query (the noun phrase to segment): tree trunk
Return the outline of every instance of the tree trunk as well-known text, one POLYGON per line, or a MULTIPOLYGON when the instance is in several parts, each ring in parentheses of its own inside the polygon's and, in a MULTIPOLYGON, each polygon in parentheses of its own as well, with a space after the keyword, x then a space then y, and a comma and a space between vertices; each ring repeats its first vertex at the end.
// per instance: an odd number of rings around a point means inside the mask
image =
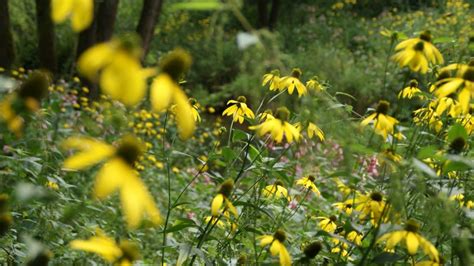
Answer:
POLYGON ((77 58, 86 50, 97 42, 97 23, 98 25, 97 12, 98 9, 96 5, 94 13, 94 18, 92 22, 88 28, 79 33, 77 48, 76 53, 76 58, 77 58))
POLYGON ((143 50, 143 58, 145 57, 149 49, 149 46, 153 36, 156 23, 157 23, 161 10, 163 0, 144 0, 139 22, 136 30, 140 37, 141 37, 143 50))
POLYGON ((57 62, 56 55, 55 42, 54 25, 50 15, 51 11, 50 4, 50 0, 36 0, 36 15, 37 23, 38 45, 40 67, 44 68, 48 70, 53 74, 57 72, 57 62))
POLYGON ((268 16, 267 15, 268 11, 267 4, 268 6, 268 1, 266 0, 258 0, 257 3, 258 20, 257 23, 258 23, 258 27, 261 28, 267 27, 268 16))
POLYGON ((272 3, 271 11, 270 12, 270 16, 268 24, 268 26, 270 30, 274 30, 274 29, 276 25, 278 16, 279 16, 279 12, 281 4, 281 1, 279 0, 273 0, 272 3))
POLYGON ((104 0, 99 6, 97 20, 97 31, 96 42, 104 42, 109 40, 112 36, 114 31, 114 27, 117 13, 119 0, 104 0))
POLYGON ((11 68, 15 58, 15 55, 10 21, 8 5, 8 0, 0 0, 0 59, 0 66, 8 69, 11 68))

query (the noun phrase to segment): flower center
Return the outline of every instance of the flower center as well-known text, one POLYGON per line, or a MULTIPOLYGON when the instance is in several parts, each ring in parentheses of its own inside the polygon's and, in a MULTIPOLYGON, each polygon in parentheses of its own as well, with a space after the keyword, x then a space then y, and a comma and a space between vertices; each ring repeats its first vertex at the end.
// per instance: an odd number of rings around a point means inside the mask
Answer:
POLYGON ((315 181, 315 177, 313 175, 309 175, 308 178, 309 181, 314 182, 315 181))
POLYGON ((234 182, 232 179, 228 179, 222 183, 220 188, 219 193, 223 195, 227 198, 230 197, 232 190, 233 190, 234 182))
POLYGON ((377 192, 373 192, 370 194, 370 198, 374 201, 381 202, 383 199, 383 197, 381 193, 377 192))
POLYGON ((415 44, 414 49, 416 51, 423 51, 424 47, 424 45, 423 41, 419 41, 419 42, 415 44))
POLYGON ((190 68, 192 61, 190 54, 184 50, 178 48, 173 51, 164 58, 161 63, 161 71, 171 76, 174 81, 178 82, 180 77, 190 68))
POLYGON ((138 259, 139 259, 140 255, 138 249, 138 248, 135 244, 128 241, 121 241, 119 245, 120 248, 123 254, 121 260, 127 260, 128 262, 132 262, 138 259))
POLYGON ((306 257, 310 259, 314 258, 322 249, 322 245, 321 242, 315 241, 305 246, 303 251, 306 257))
POLYGON ((247 100, 245 96, 239 96, 237 99, 238 102, 245 103, 247 102, 247 100))
POLYGON ((142 152, 139 141, 133 137, 129 136, 123 139, 119 145, 116 152, 116 155, 121 158, 128 164, 133 167, 135 162, 137 161, 142 152))
POLYGON ((431 42, 432 37, 430 31, 424 31, 424 32, 420 34, 419 38, 425 41, 430 42, 431 42))
POLYGON ((285 107, 281 107, 277 109, 276 113, 276 117, 281 120, 283 121, 287 121, 290 115, 290 111, 285 107))
POLYGON ((298 68, 293 68, 291 75, 291 76, 299 79, 302 74, 302 71, 298 68))
POLYGON ((376 108, 376 113, 383 114, 387 114, 389 106, 390 106, 390 103, 386 101, 382 100, 380 100, 376 108))
POLYGON ((455 153, 453 154, 458 154, 462 152, 466 145, 466 140, 462 137, 457 137, 451 142, 449 146, 450 150, 450 152, 455 153))
POLYGON ((36 71, 30 75, 28 79, 23 82, 19 88, 18 95, 23 99, 31 98, 39 102, 41 99, 47 95, 50 81, 50 79, 47 73, 39 71, 36 71))
POLYGON ((413 88, 417 88, 418 87, 418 83, 417 80, 413 79, 410 81, 410 85, 409 86, 413 88))
POLYGON ((278 180, 278 182, 277 180, 274 184, 275 186, 279 186, 283 187, 283 183, 282 182, 278 180))
POLYGON ((286 235, 284 231, 280 229, 276 231, 273 237, 281 243, 285 241, 286 239, 286 235))
POLYGON ((337 217, 335 215, 331 215, 329 218, 331 222, 336 222, 337 221, 337 217))
POLYGON ((464 72, 463 77, 464 78, 462 79, 467 80, 471 82, 474 82, 474 67, 470 67, 464 72))
POLYGON ((419 229, 419 224, 415 221, 410 219, 410 220, 407 221, 405 225, 405 230, 407 231, 416 233, 419 229))

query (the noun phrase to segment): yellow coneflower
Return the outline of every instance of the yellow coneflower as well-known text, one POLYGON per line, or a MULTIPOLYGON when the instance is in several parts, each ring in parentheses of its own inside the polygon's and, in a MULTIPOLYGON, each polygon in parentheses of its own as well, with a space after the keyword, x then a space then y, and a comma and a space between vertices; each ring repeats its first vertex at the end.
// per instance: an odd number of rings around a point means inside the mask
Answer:
POLYGON ((442 69, 442 71, 456 71, 456 73, 453 77, 449 77, 441 80, 437 82, 437 88, 434 94, 438 97, 445 97, 449 95, 454 93, 459 90, 458 96, 458 100, 464 113, 468 113, 469 109, 469 105, 472 97, 474 97, 474 60, 470 60, 469 64, 452 64, 442 69))
POLYGON ((404 98, 411 99, 416 96, 421 99, 423 99, 422 91, 419 89, 417 80, 411 80, 409 85, 399 92, 398 96, 399 100, 400 98, 404 98))
POLYGON ((355 244, 356 245, 360 246, 362 244, 362 240, 363 234, 357 231, 352 231, 347 234, 346 234, 345 238, 349 241, 355 244))
POLYGON ((50 79, 47 73, 40 71, 35 71, 24 81, 14 93, 5 97, 0 103, 0 120, 3 120, 6 124, 9 130, 19 137, 22 135, 25 122, 25 115, 35 112, 39 110, 42 99, 47 96, 50 79))
POLYGON ((441 64, 444 62, 443 58, 441 54, 438 50, 431 42, 431 35, 429 31, 425 31, 417 38, 413 38, 403 41, 396 46, 395 49, 398 52, 392 57, 394 61, 399 63, 400 67, 408 66, 412 71, 424 73, 428 71, 429 62, 436 64, 441 64))
POLYGON ((80 73, 92 81, 99 80, 100 86, 104 93, 128 106, 133 106, 142 100, 146 92, 147 78, 153 74, 155 70, 142 68, 140 61, 142 51, 138 44, 137 37, 131 35, 119 39, 117 38, 107 42, 98 44, 85 51, 78 59, 78 69, 80 73))
POLYGON ((319 196, 321 195, 320 191, 319 191, 314 182, 315 181, 315 177, 312 175, 310 175, 303 177, 295 182, 297 183, 295 184, 301 185, 307 189, 309 189, 319 196))
POLYGON ((226 105, 231 105, 227 108, 226 108, 222 114, 224 116, 232 116, 234 122, 239 122, 241 125, 244 121, 244 118, 247 117, 252 119, 256 117, 255 116, 252 110, 247 106, 246 101, 246 97, 242 96, 238 96, 237 100, 229 100, 226 105))
POLYGON ((338 178, 334 178, 333 180, 336 184, 339 191, 345 196, 346 196, 352 193, 353 191, 353 189, 348 186, 338 178))
POLYGON ((199 114, 199 104, 196 99, 192 98, 190 98, 189 101, 192 107, 192 114, 195 122, 201 122, 201 118, 199 114))
POLYGON ((290 266, 291 264, 291 257, 289 253, 283 243, 286 239, 286 235, 284 231, 282 230, 278 230, 273 234, 275 235, 268 235, 260 236, 260 246, 266 246, 270 245, 270 253, 274 256, 279 256, 280 265, 283 266, 290 266))
POLYGON ((456 99, 455 99, 453 94, 447 95, 449 96, 437 98, 433 100, 430 102, 428 107, 434 110, 436 114, 440 116, 444 113, 446 112, 449 116, 454 117, 458 117, 462 112, 462 107, 456 99))
POLYGON ((63 22, 66 18, 71 17, 73 31, 79 32, 89 27, 92 22, 93 18, 94 8, 94 0, 51 0, 51 15, 52 19, 55 23, 59 23, 63 22))
POLYGON ((353 211, 353 200, 348 200, 344 202, 338 202, 331 205, 335 207, 335 208, 348 215, 351 215, 353 211))
POLYGON ((390 105, 389 102, 381 100, 379 103, 374 113, 371 114, 362 120, 361 125, 365 126, 372 122, 374 125, 375 134, 376 133, 382 136, 386 139, 389 133, 393 135, 394 131, 394 127, 398 122, 398 120, 388 115, 387 116, 388 109, 390 105))
POLYGON ((356 211, 360 212, 359 217, 362 221, 367 217, 369 217, 373 225, 375 225, 385 220, 384 218, 388 216, 384 214, 389 212, 385 209, 388 207, 386 202, 383 196, 380 192, 371 192, 373 193, 368 193, 364 195, 359 195, 354 199, 353 203, 356 211), (382 213, 385 216, 383 218, 382 213))
POLYGON ((301 135, 298 129, 293 125, 286 121, 289 117, 289 113, 288 109, 283 107, 278 109, 276 117, 272 119, 268 119, 260 124, 259 125, 248 127, 252 130, 256 130, 259 136, 262 136, 270 133, 271 138, 278 143, 282 143, 284 136, 288 143, 292 143, 294 140, 299 141, 301 135))
POLYGON ((287 89, 289 94, 291 95, 294 91, 296 88, 299 97, 307 93, 307 90, 305 85, 299 79, 302 74, 302 71, 298 68, 294 68, 290 76, 286 76, 281 78, 279 84, 279 89, 282 90, 287 89))
POLYGON ((263 112, 259 114, 258 114, 257 118, 258 116, 259 121, 264 121, 276 118, 273 115, 273 113, 271 109, 268 109, 263 112))
POLYGON ((279 84, 281 79, 279 70, 272 70, 271 72, 264 75, 263 77, 262 86, 269 84, 269 89, 270 91, 274 91, 279 89, 279 84))
POLYGON ((337 217, 333 215, 329 217, 315 217, 321 221, 318 224, 320 228, 324 231, 331 233, 333 233, 336 231, 337 227, 337 217))
POLYGON ((222 183, 218 193, 213 199, 211 205, 211 212, 212 216, 216 217, 220 215, 222 207, 224 206, 223 211, 224 212, 228 210, 231 213, 235 216, 237 216, 238 215, 237 210, 230 200, 229 198, 233 189, 234 183, 232 179, 229 179, 222 183))
POLYGON ((185 51, 181 49, 175 49, 162 60, 160 70, 161 68, 161 73, 152 82, 150 94, 151 102, 153 109, 160 112, 166 110, 170 105, 174 104, 174 111, 180 134, 181 139, 188 139, 194 132, 196 124, 193 114, 193 108, 188 99, 185 93, 178 84, 180 78, 189 68, 191 64, 191 56, 185 51))
POLYGON ((325 140, 324 133, 317 125, 311 122, 309 122, 307 128, 307 132, 308 136, 310 139, 316 136, 321 140, 319 141, 323 141, 325 140))
POLYGON ((423 107, 413 112, 414 115, 413 120, 415 124, 419 125, 428 124, 430 128, 434 129, 436 132, 440 132, 443 126, 443 123, 440 117, 432 107, 428 106, 429 107, 423 107))
POLYGON ((275 198, 279 199, 280 198, 284 198, 288 200, 289 201, 291 201, 291 197, 288 194, 288 190, 284 187, 282 182, 280 181, 276 181, 275 183, 271 185, 267 185, 262 191, 263 196, 267 197, 268 198, 275 198))
POLYGON ((439 261, 439 254, 436 247, 418 233, 419 227, 418 223, 412 220, 406 222, 404 229, 387 233, 380 237, 377 241, 378 242, 386 241, 386 248, 393 249, 399 242, 403 240, 408 252, 412 256, 417 253, 419 247, 421 247, 425 254, 427 254, 431 259, 435 261, 439 261))
POLYGON ((68 158, 64 162, 64 169, 78 170, 86 168, 105 160, 106 162, 99 171, 96 177, 94 188, 94 194, 97 198, 102 199, 119 190, 121 203, 126 220, 130 228, 135 228, 139 226, 143 216, 147 215, 150 220, 155 224, 161 223, 161 216, 159 211, 156 207, 153 199, 146 186, 139 177, 134 169, 134 165, 142 153, 142 149, 138 140, 131 136, 127 136, 121 140, 120 144, 116 147, 107 144, 96 140, 84 137, 72 137, 66 140, 63 144, 66 149, 75 149, 80 150, 80 152, 68 158))
POLYGON ((317 92, 320 92, 325 90, 325 87, 319 83, 318 78, 319 77, 315 76, 314 77, 310 79, 310 80, 306 82, 306 86, 309 90, 313 90, 317 92))
POLYGON ((91 237, 87 240, 74 240, 70 242, 71 248, 75 249, 94 253, 98 255, 108 262, 114 265, 118 265, 123 266, 133 265, 133 262, 140 257, 139 253, 138 248, 134 243, 124 240, 119 241, 118 243, 104 234, 100 229, 96 230, 96 235, 91 237))

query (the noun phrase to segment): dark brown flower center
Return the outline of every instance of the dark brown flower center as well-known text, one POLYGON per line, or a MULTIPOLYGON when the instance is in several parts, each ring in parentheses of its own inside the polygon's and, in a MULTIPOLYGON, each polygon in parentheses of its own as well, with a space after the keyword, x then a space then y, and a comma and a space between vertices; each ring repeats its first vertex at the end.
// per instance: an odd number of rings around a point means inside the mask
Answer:
POLYGON ((449 146, 451 154, 452 153, 457 154, 461 153, 464 149, 466 145, 466 140, 462 137, 457 137, 451 142, 449 146))
POLYGON ((116 155, 122 159, 128 164, 133 167, 135 163, 138 159, 142 153, 142 152, 139 141, 133 137, 125 137, 121 142, 118 147, 116 153, 116 155))
POLYGON ((424 45, 423 41, 419 41, 421 42, 416 43, 413 49, 416 51, 423 51, 424 47, 424 45))
POLYGON ((298 68, 294 68, 292 71, 291 76, 299 79, 302 74, 302 71, 298 68))
POLYGON ((234 182, 232 179, 228 179, 222 183, 220 188, 219 193, 223 195, 227 198, 230 197, 232 190, 233 190, 234 182))
POLYGON ((423 41, 431 42, 432 37, 430 31, 426 31, 420 34, 420 39, 425 40, 423 41))
POLYGON ((412 220, 408 220, 405 225, 405 230, 410 232, 414 232, 414 233, 418 232, 419 228, 419 224, 416 221, 412 220))
POLYGON ((462 79, 467 80, 471 82, 474 82, 474 67, 470 67, 464 72, 463 77, 464 78, 462 79))
POLYGON ((315 181, 315 177, 313 175, 309 175, 308 178, 309 181, 314 182, 315 181))
POLYGON ((371 200, 375 201, 380 202, 383 200, 383 197, 381 193, 377 192, 372 192, 370 195, 371 200))
POLYGON ((315 241, 305 246, 303 251, 306 257, 310 259, 314 258, 322 249, 322 246, 321 242, 317 241, 315 241))
POLYGON ((280 229, 275 232, 273 237, 281 243, 285 241, 286 239, 286 234, 282 229, 281 231, 280 229))
POLYGON ((389 102, 382 100, 380 100, 376 108, 376 113, 383 114, 387 114, 390 104, 389 102))

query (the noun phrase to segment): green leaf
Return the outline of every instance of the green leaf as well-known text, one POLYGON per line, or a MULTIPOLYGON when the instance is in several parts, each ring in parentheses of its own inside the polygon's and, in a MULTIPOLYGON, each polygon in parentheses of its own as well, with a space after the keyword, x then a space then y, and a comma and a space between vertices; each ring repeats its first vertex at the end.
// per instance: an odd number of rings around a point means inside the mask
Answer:
POLYGON ((381 264, 392 263, 397 261, 403 258, 403 257, 395 253, 392 253, 384 252, 375 256, 372 262, 376 264, 381 264))
POLYGON ((437 177, 437 175, 435 171, 427 165, 419 160, 415 158, 413 158, 413 166, 422 172, 426 174, 431 177, 437 177))
POLYGON ((254 160, 260 159, 261 162, 261 156, 259 150, 257 148, 250 144, 249 149, 249 157, 250 161, 256 161, 254 160))
POLYGON ((232 137, 233 142, 235 142, 243 140, 247 140, 248 138, 248 133, 245 132, 241 130, 236 129, 231 133, 233 134, 232 137))
POLYGON ((422 147, 418 152, 417 158, 419 159, 423 159, 430 158, 434 157, 438 150, 436 146, 429 145, 431 146, 422 147))
POLYGON ((222 154, 224 161, 230 162, 231 161, 236 157, 235 151, 232 149, 228 147, 224 147, 223 149, 222 147, 222 154))
POLYGON ((171 5, 171 10, 175 11, 176 10, 192 10, 201 11, 214 10, 218 10, 222 9, 224 5, 219 1, 217 0, 196 0, 194 1, 178 3, 171 5))
POLYGON ((452 125, 449 130, 447 136, 447 141, 450 142, 451 142, 457 138, 462 138, 466 140, 468 137, 468 135, 466 130, 462 125, 455 123, 457 124, 452 125))

